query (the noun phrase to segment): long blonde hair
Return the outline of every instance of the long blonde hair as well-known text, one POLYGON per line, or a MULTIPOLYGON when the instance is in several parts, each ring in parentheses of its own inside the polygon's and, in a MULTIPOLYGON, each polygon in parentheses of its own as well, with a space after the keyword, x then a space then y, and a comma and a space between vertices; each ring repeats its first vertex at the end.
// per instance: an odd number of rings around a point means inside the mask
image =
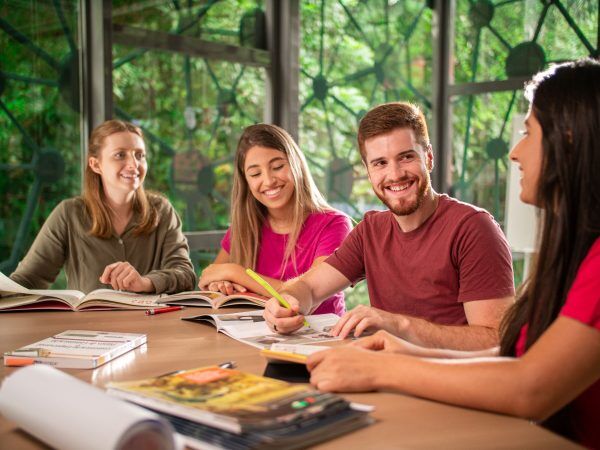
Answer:
POLYGON ((247 153, 253 147, 258 146, 275 149, 284 153, 287 157, 295 187, 293 199, 294 203, 292 222, 292 230, 288 237, 281 267, 281 277, 287 263, 291 258, 295 266, 295 257, 294 252, 298 238, 307 215, 314 212, 328 211, 332 209, 319 191, 310 173, 304 156, 291 136, 283 129, 274 125, 266 124, 256 124, 246 128, 239 140, 234 162, 235 168, 232 193, 231 210, 231 248, 230 257, 231 261, 246 267, 256 268, 257 257, 260 244, 262 226, 267 216, 267 208, 254 198, 249 188, 244 171, 244 166, 247 153))
MULTIPOLYGON (((143 134, 140 128, 128 122, 117 120, 109 120, 96 127, 91 133, 86 161, 88 161, 84 175, 84 187, 82 196, 92 223, 90 234, 101 238, 109 238, 113 232, 111 214, 107 205, 106 197, 100 175, 94 172, 89 165, 89 157, 98 158, 107 137, 115 133, 124 132, 134 133, 143 139, 143 134)), ((134 230, 135 235, 149 234, 157 225, 158 211, 150 203, 142 185, 135 192, 133 203, 133 209, 139 216, 139 223, 134 230)))

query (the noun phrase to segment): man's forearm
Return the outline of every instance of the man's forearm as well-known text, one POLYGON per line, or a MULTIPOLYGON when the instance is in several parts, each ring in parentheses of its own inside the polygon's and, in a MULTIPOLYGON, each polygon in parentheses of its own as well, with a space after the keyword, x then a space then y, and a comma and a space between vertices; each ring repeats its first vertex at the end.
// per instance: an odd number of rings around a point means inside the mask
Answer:
POLYGON ((455 349, 458 350, 482 350, 497 346, 499 342, 498 331, 493 328, 475 325, 459 326, 455 326, 437 325, 422 319, 406 316, 398 316, 397 336, 424 347, 455 349))
POLYGON ((284 283, 282 288, 281 293, 289 294, 297 299, 300 305, 300 313, 307 316, 313 309, 313 294, 310 286, 299 278, 297 278, 284 283))

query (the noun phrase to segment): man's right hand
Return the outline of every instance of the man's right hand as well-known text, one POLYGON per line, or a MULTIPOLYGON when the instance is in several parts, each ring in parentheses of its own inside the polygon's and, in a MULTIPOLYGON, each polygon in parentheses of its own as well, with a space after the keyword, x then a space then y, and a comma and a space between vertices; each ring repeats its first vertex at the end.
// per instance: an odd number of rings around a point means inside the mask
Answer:
POLYGON ((294 297, 287 294, 282 295, 289 304, 291 308, 286 308, 281 305, 276 298, 272 298, 267 301, 263 315, 267 324, 271 330, 281 334, 289 334, 299 329, 303 326, 304 316, 299 313, 299 301, 294 297))
POLYGON ((360 305, 345 314, 336 324, 331 331, 331 336, 338 336, 344 340, 354 329, 353 337, 359 337, 362 333, 368 329, 380 329, 385 330, 393 334, 398 334, 398 322, 399 318, 394 314, 375 308, 363 305, 360 305))

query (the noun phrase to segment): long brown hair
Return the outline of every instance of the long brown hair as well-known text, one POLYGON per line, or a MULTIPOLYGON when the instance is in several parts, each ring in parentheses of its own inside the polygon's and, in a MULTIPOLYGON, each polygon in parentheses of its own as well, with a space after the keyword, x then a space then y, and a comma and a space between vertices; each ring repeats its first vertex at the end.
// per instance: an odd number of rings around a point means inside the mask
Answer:
MULTIPOLYGON (((109 238, 113 232, 111 214, 107 204, 106 197, 100 175, 94 172, 89 165, 89 157, 99 158, 106 138, 113 134, 121 132, 130 132, 144 138, 140 128, 130 123, 119 120, 109 120, 96 127, 91 133, 86 161, 88 161, 84 175, 84 187, 82 197, 85 203, 87 211, 90 216, 92 223, 90 234, 101 238, 109 238)), ((149 234, 157 225, 158 211, 150 203, 142 185, 135 192, 133 203, 133 211, 138 214, 139 222, 134 231, 135 235, 149 234)))
POLYGON ((505 316, 502 324, 501 355, 513 356, 521 328, 527 324, 526 348, 530 347, 555 320, 566 300, 567 295, 583 260, 600 233, 600 147, 597 140, 600 135, 600 63, 586 59, 575 62, 559 65, 536 75, 526 89, 526 96, 531 104, 531 108, 542 129, 542 167, 537 189, 537 205, 544 209, 539 226, 539 250, 531 275, 521 291, 518 300, 505 316))
POLYGON ((260 242, 262 226, 267 216, 267 208, 254 198, 247 183, 244 169, 245 159, 248 151, 253 147, 258 146, 270 148, 280 151, 286 155, 294 183, 294 207, 292 217, 292 231, 288 237, 284 257, 281 268, 281 276, 290 257, 295 264, 294 251, 297 240, 306 216, 313 212, 320 212, 332 209, 327 203, 317 188, 310 173, 304 156, 291 136, 283 129, 274 125, 264 124, 256 124, 246 128, 239 140, 234 162, 235 168, 232 192, 231 211, 231 261, 246 267, 256 268, 256 262, 260 242))

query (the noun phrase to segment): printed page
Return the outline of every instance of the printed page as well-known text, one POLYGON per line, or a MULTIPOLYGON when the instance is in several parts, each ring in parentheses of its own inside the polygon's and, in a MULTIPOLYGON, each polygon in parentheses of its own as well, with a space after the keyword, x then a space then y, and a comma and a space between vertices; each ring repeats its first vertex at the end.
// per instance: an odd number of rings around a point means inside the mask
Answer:
POLYGON ((311 326, 302 328, 290 335, 281 335, 273 332, 269 329, 262 316, 262 311, 250 311, 252 312, 212 315, 215 319, 218 329, 233 338, 247 344, 261 349, 268 348, 273 344, 279 343, 296 344, 307 344, 330 341, 339 340, 339 338, 330 336, 328 332, 335 324, 339 320, 339 316, 332 314, 328 314, 313 316, 307 316, 307 320, 311 326))
POLYGON ((130 448, 132 442, 143 442, 145 448, 176 449, 172 427, 163 419, 154 413, 111 397, 100 390, 59 370, 43 365, 35 365, 19 369, 5 379, 0 390, 0 413, 26 431, 54 448, 69 450, 92 449, 117 449, 130 448))
POLYGON ((213 302, 222 297, 221 293, 210 291, 188 291, 167 295, 163 295, 159 302, 159 303, 164 304, 188 305, 193 306, 203 306, 214 307, 213 302))
POLYGON ((15 293, 29 295, 35 295, 39 296, 39 300, 43 300, 45 298, 54 299, 58 298, 64 300, 74 307, 76 307, 84 296, 82 292, 75 290, 47 290, 29 289, 22 286, 12 280, 4 274, 0 272, 0 293, 5 294, 15 293))
POLYGON ((109 289, 98 289, 87 294, 81 303, 83 307, 103 306, 118 305, 124 305, 142 308, 152 307, 157 305, 162 296, 161 294, 142 294, 125 291, 120 291, 109 289))

